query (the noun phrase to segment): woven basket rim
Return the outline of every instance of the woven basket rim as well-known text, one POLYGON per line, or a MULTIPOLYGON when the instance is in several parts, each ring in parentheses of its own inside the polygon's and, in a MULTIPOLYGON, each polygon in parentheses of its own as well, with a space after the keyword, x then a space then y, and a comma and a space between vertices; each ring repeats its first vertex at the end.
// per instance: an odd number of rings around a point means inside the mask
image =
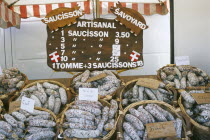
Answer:
MULTIPOLYGON (((125 84, 124 83, 122 79, 119 75, 112 71, 111 72, 122 82, 120 84, 122 85, 120 86, 116 89, 116 91, 111 94, 103 96, 99 95, 100 100, 101 99, 106 99, 104 98, 110 99, 110 95, 112 97, 116 95, 119 89, 121 89, 121 86, 125 84)), ((68 87, 69 87, 70 90, 73 95, 78 96, 78 93, 76 92, 75 91, 73 87, 72 88, 73 79, 82 74, 84 72, 79 72, 81 73, 78 73, 71 78, 70 78, 68 87)))
POLYGON ((9 97, 9 96, 15 94, 13 93, 18 93, 20 91, 25 87, 28 82, 28 78, 27 75, 23 74, 25 73, 20 72, 21 74, 24 78, 24 83, 20 89, 9 93, 3 94, 5 95, 0 95, 0 100, 3 100, 9 97))
MULTIPOLYGON (((127 82, 124 87, 119 93, 120 94, 119 99, 120 101, 119 106, 120 110, 124 110, 125 109, 122 105, 123 95, 125 92, 125 88, 129 85, 133 83, 138 81, 140 79, 146 79, 144 78, 138 78, 127 82)), ((168 91, 172 92, 172 93, 174 96, 173 101, 175 101, 176 103, 177 99, 177 94, 176 90, 172 87, 171 87, 168 85, 166 85, 165 89, 168 91)), ((153 80, 161 81, 160 82, 162 81, 155 79, 154 78, 153 80)), ((148 79, 152 79, 153 78, 146 78, 148 79)), ((147 100, 142 100, 145 101, 147 100)), ((149 101, 151 101, 150 99, 149 101)))
MULTIPOLYGON (((123 124, 124 118, 124 117, 131 107, 132 108, 133 108, 137 106, 149 104, 158 104, 167 108, 170 112, 171 113, 172 113, 177 116, 175 117, 178 118, 182 120, 182 125, 183 123, 182 127, 184 134, 182 135, 186 138, 180 138, 183 140, 188 138, 186 134, 186 125, 183 119, 177 112, 175 109, 175 108, 168 104, 164 102, 156 100, 143 100, 145 101, 136 102, 132 104, 131 104, 128 106, 122 111, 121 110, 120 116, 121 114, 120 118, 122 118, 122 122, 123 124)), ((122 127, 120 131, 119 129, 118 131, 120 132, 118 133, 123 133, 121 132, 122 130, 122 127)), ((120 122, 120 119, 117 121, 120 122)), ((122 124, 120 125, 122 126, 122 124)), ((119 128, 119 125, 118 126, 119 128)))
POLYGON ((33 86, 38 83, 42 83, 46 82, 58 85, 61 87, 62 87, 66 90, 69 90, 65 85, 57 81, 53 80, 37 80, 31 83, 26 85, 21 91, 24 89, 26 89, 32 86, 33 86))
MULTIPOLYGON (((106 140, 110 139, 115 132, 116 130, 117 124, 119 117, 118 118, 116 114, 115 118, 115 122, 116 120, 114 128, 105 136, 102 138, 100 139, 106 140)), ((65 117, 65 113, 69 108, 69 107, 73 105, 75 101, 71 102, 71 103, 66 105, 66 108, 62 111, 60 119, 60 125, 62 125, 64 121, 65 117)), ((104 103, 108 105, 110 108, 111 104, 105 100, 101 99, 97 100, 102 103, 104 103)), ((99 138, 89 138, 85 139, 82 140, 89 140, 87 139, 96 140, 99 138)), ((60 133, 63 133, 64 132, 62 127, 60 127, 60 133)), ((76 140, 80 138, 72 138, 76 140)))
POLYGON ((0 101, 0 114, 2 114, 2 110, 4 109, 4 105, 1 99, 0 101))
MULTIPOLYGON (((163 81, 160 76, 161 70, 165 68, 166 67, 171 67, 169 66, 174 67, 177 65, 175 64, 169 64, 165 66, 164 66, 157 71, 157 77, 160 81, 164 82, 163 81)), ((208 88, 208 84, 205 86, 191 87, 187 87, 184 89, 189 90, 200 90, 204 89, 204 90, 208 88)), ((181 65, 184 66, 189 66, 193 68, 199 68, 191 65, 181 65)), ((180 90, 178 88, 174 87, 176 90, 180 90)), ((209 80, 210 78, 208 74, 209 80)))
POLYGON ((2 100, 1 99, 0 102, 0 106, 2 106, 3 108, 4 104, 2 100))
POLYGON ((202 125, 198 123, 189 116, 186 112, 184 107, 182 103, 182 97, 181 95, 178 101, 178 103, 182 112, 188 117, 190 121, 194 126, 195 127, 202 130, 210 133, 210 128, 202 125))
POLYGON ((138 105, 139 107, 139 105, 150 104, 158 104, 166 106, 168 108, 179 117, 181 116, 176 112, 175 108, 174 108, 170 105, 162 101, 154 100, 143 100, 145 101, 136 102, 132 104, 131 104, 124 109, 123 112, 126 113, 129 109, 134 107, 138 105))

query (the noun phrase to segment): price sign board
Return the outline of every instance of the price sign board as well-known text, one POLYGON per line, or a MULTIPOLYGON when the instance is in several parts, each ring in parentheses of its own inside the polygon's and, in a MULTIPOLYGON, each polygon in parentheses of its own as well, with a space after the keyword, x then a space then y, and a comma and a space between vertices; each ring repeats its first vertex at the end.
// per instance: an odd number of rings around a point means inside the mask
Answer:
POLYGON ((192 95, 195 100, 196 100, 197 104, 209 104, 210 102, 210 93, 194 93, 190 94, 192 95))
POLYGON ((34 109, 35 100, 34 102, 34 100, 23 96, 21 102, 21 107, 20 108, 29 112, 33 113, 34 109))
POLYGON ((184 65, 190 65, 190 60, 189 56, 179 56, 175 57, 175 62, 177 66, 184 65))
POLYGON ((140 86, 147 87, 147 88, 156 89, 157 90, 160 84, 160 81, 153 79, 145 78, 142 78, 138 79, 138 80, 136 84, 140 86))
POLYGON ((56 71, 83 71, 87 69, 92 70, 102 70, 107 69, 111 70, 130 69, 144 66, 143 59, 143 30, 148 28, 148 27, 144 18, 140 13, 130 8, 123 7, 120 2, 116 6, 109 9, 118 17, 114 20, 100 18, 92 20, 78 19, 80 17, 85 13, 78 9, 81 7, 76 6, 73 8, 59 8, 49 12, 47 16, 41 21, 48 25, 47 30, 48 35, 47 44, 47 63, 49 67, 56 71))
POLYGON ((98 88, 79 88, 79 100, 96 101, 98 101, 98 88))
POLYGON ((148 134, 148 138, 151 139, 161 138, 170 137, 175 137, 176 135, 176 131, 174 126, 174 122, 172 121, 167 121, 169 122, 164 122, 152 123, 146 124, 146 129, 148 134))
POLYGON ((48 35, 47 44, 47 62, 49 67, 56 71, 83 71, 87 69, 92 70, 99 70, 108 69, 112 70, 125 69, 130 69, 143 66, 143 31, 136 36, 129 31, 131 30, 125 27, 125 26, 114 20, 104 19, 87 20, 83 19, 78 19, 77 23, 73 25, 64 27, 55 32, 51 32, 50 28, 47 28, 48 35))

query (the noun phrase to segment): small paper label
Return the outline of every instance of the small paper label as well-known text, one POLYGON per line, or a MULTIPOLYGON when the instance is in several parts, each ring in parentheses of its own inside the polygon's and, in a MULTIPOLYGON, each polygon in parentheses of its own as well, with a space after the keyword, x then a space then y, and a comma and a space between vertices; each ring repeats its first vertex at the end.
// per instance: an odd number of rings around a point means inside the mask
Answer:
POLYGON ((35 101, 32 99, 26 97, 22 97, 21 104, 21 109, 25 110, 29 112, 33 113, 34 109, 34 107, 35 101))
POLYGON ((175 57, 175 62, 177 66, 184 65, 190 65, 190 60, 189 56, 179 56, 175 57))
POLYGON ((136 84, 140 86, 149 88, 154 89, 158 89, 160 84, 160 81, 153 79, 145 78, 142 78, 138 79, 138 80, 136 84))
POLYGON ((4 74, 2 73, 2 69, 0 65, 0 75, 4 74))
POLYGON ((102 73, 98 75, 90 78, 85 82, 90 82, 98 80, 106 77, 107 76, 106 73, 102 73))
POLYGON ((120 52, 120 46, 122 45, 112 45, 112 56, 120 56, 121 55, 120 52))
POLYGON ((96 101, 98 101, 98 88, 79 88, 79 100, 96 101))
POLYGON ((13 101, 15 102, 10 102, 9 107, 9 113, 13 112, 15 109, 20 108, 21 102, 22 101, 13 101))
POLYGON ((194 93, 190 94, 192 95, 195 100, 196 100, 197 104, 206 104, 210 103, 210 93, 194 93))
POLYGON ((146 129, 148 133, 148 138, 151 139, 161 138, 170 137, 175 137, 176 135, 176 130, 175 130, 173 121, 170 121, 166 122, 152 123, 146 124, 146 129))

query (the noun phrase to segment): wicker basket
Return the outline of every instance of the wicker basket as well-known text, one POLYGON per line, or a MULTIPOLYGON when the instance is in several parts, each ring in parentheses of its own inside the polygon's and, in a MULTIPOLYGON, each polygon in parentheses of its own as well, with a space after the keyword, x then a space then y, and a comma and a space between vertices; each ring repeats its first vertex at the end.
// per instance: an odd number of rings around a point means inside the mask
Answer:
MULTIPOLYGON (((51 80, 40 80, 36 81, 25 86, 20 92, 23 90, 35 85, 38 83, 42 83, 47 82, 58 85, 59 86, 65 89, 67 94, 67 103, 70 103, 72 100, 72 94, 71 96, 70 92, 68 88, 66 88, 66 86, 59 82, 51 80)), ((9 103, 16 100, 16 99, 20 96, 18 92, 17 94, 16 94, 12 97, 9 99, 8 103, 9 103)), ((62 105, 60 111, 61 113, 62 111, 65 107, 65 105, 62 105)))
POLYGON ((184 107, 182 103, 182 98, 181 95, 178 101, 178 103, 182 112, 186 117, 187 115, 187 118, 193 126, 192 127, 192 131, 193 135, 192 139, 195 140, 209 140, 210 138, 210 127, 203 126, 198 123, 191 118, 186 112, 184 107))
MULTIPOLYGON (((114 134, 115 133, 118 120, 118 114, 116 114, 115 119, 115 126, 105 137, 101 138, 91 138, 85 139, 77 138, 73 138, 71 139, 65 136, 64 135, 64 139, 69 140, 107 140, 111 139, 114 134)), ((60 133, 61 135, 64 131, 62 127, 63 122, 64 124, 65 117, 65 113, 70 107, 71 106, 75 103, 73 102, 69 104, 68 104, 64 110, 63 111, 61 116, 59 120, 60 128, 60 133)), ((109 107, 111 106, 110 103, 109 103, 105 100, 100 99, 99 101, 103 106, 107 106, 109 107)))
MULTIPOLYGON (((117 74, 113 72, 114 75, 120 80, 121 80, 121 85, 116 91, 109 95, 103 96, 99 95, 99 99, 110 100, 114 97, 116 96, 116 95, 121 89, 124 84, 124 83, 120 76, 117 74)), ((78 96, 78 94, 74 89, 72 83, 73 83, 73 79, 82 74, 83 73, 78 73, 78 74, 74 76, 71 78, 69 83, 70 91, 74 96, 78 96)))
MULTIPOLYGON (((160 81, 162 81, 160 74, 162 69, 164 69, 166 67, 174 67, 177 65, 173 64, 168 64, 170 65, 167 65, 161 68, 157 71, 157 76, 160 81)), ((198 90, 207 89, 207 86, 200 86, 196 87, 186 87, 186 90, 198 90)), ((183 65, 185 66, 189 66, 191 65, 183 65)), ((197 68, 192 66, 191 66, 192 68, 197 68)), ((178 88, 173 87, 176 89, 178 88)))
MULTIPOLYGON (((51 111, 47 109, 38 107, 34 107, 34 109, 42 111, 46 111, 46 112, 50 113, 50 114, 55 121, 56 123, 57 124, 57 118, 55 114, 51 111)), ((55 129, 56 127, 56 133, 55 131, 56 134, 54 138, 54 140, 57 140, 57 137, 59 132, 57 128, 57 125, 56 125, 55 129)), ((20 108, 16 108, 16 109, 12 111, 12 112, 20 110, 20 108)), ((2 120, 3 119, 3 115, 2 114, 0 119, 2 120)))
MULTIPOLYGON (((209 93, 210 93, 210 83, 207 85, 206 92, 209 93)), ((209 80, 210 82, 210 77, 209 76, 209 80)))
MULTIPOLYGON (((134 87, 134 86, 138 80, 139 79, 136 79, 131 81, 130 81, 126 83, 124 87, 121 91, 119 97, 120 104, 119 105, 120 110, 124 110, 123 105, 122 107, 123 94, 125 93, 133 87, 134 87)), ((178 100, 177 95, 177 91, 172 87, 168 85, 166 85, 165 89, 173 94, 174 96, 172 103, 173 106, 177 106, 178 102, 177 103, 178 100)), ((140 79, 142 78, 138 78, 140 79)))
MULTIPOLYGON (((12 96, 17 92, 19 91, 14 91, 14 92, 3 94, 5 95, 0 95, 0 100, 4 100, 7 99, 12 96)), ((25 74, 21 73, 22 77, 23 75, 24 83, 20 89, 20 90, 24 88, 24 87, 28 82, 28 78, 25 74)))
POLYGON ((3 94, 5 95, 0 95, 0 100, 2 100, 4 104, 6 110, 7 109, 9 108, 8 100, 13 96, 19 92, 19 90, 22 90, 28 82, 28 78, 25 74, 21 73, 22 77, 23 75, 24 83, 20 89, 16 91, 9 93, 3 94))
POLYGON ((181 118, 179 119, 183 120, 182 138, 181 140, 188 140, 188 138, 186 134, 186 126, 183 119, 182 118, 176 111, 172 106, 164 102, 155 100, 144 100, 146 101, 142 101, 134 103, 125 108, 123 111, 120 111, 120 115, 118 120, 117 129, 117 139, 119 140, 123 140, 123 127, 122 127, 124 120, 124 118, 126 114, 130 108, 134 108, 141 105, 145 106, 145 105, 153 103, 151 104, 157 104, 161 106, 166 108, 167 110, 168 111, 178 118, 181 118))

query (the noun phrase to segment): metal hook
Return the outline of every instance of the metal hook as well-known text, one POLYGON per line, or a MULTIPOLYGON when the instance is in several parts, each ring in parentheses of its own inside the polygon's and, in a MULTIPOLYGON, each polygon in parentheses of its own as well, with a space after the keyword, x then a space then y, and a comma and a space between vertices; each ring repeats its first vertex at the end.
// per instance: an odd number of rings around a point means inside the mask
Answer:
MULTIPOLYGON (((17 0, 15 1, 6 7, 8 7, 9 8, 13 6, 13 5, 19 1, 21 0, 17 0)), ((4 1, 5 1, 6 0, 4 0, 4 1)))
POLYGON ((160 0, 157 1, 159 1, 161 6, 164 5, 164 2, 160 0))

